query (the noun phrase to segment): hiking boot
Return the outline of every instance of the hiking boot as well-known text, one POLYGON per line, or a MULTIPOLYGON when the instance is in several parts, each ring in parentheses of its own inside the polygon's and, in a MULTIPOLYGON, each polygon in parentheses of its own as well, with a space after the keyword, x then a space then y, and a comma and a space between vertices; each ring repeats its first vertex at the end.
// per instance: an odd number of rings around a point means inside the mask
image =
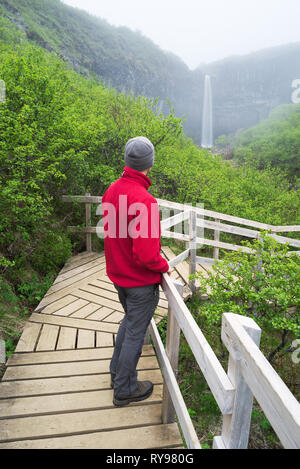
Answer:
POLYGON ((115 396, 114 394, 113 402, 115 406, 119 407, 127 405, 131 402, 136 402, 141 401, 146 399, 152 394, 153 390, 153 383, 149 381, 138 381, 137 384, 137 389, 131 395, 123 396, 115 396))

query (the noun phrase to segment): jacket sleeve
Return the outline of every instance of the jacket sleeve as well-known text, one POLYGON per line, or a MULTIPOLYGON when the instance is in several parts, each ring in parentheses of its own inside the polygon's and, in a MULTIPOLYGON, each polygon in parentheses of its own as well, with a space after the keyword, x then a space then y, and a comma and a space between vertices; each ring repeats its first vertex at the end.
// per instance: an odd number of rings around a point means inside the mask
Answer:
POLYGON ((159 210, 157 202, 142 204, 142 208, 138 209, 139 214, 132 219, 130 229, 130 233, 132 240, 133 257, 136 263, 152 271, 164 273, 169 270, 169 263, 161 256, 160 251, 161 247, 160 240, 161 230, 160 225, 159 210))

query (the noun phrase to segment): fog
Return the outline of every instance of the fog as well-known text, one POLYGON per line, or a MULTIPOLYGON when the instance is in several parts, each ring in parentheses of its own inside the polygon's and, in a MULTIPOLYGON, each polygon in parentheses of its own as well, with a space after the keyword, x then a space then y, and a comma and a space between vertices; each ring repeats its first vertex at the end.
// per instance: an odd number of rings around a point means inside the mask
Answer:
POLYGON ((107 20, 110 24, 118 26, 122 25, 134 30, 138 30, 153 41, 163 49, 175 53, 192 69, 203 63, 215 61, 233 55, 241 55, 269 47, 300 41, 300 30, 299 26, 300 10, 300 0, 294 0, 184 0, 113 0, 64 0, 65 4, 79 8, 99 17, 107 20))

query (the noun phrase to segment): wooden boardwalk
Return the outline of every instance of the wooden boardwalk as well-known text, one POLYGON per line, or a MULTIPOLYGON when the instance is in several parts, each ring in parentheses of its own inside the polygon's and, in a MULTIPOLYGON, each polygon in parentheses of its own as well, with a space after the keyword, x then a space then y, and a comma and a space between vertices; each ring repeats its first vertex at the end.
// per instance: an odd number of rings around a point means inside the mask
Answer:
MULTIPOLYGON (((62 269, 54 283, 27 322, 14 354, 8 359, 6 371, 0 384, 0 449, 9 448, 173 448, 184 447, 177 423, 162 424, 161 415, 163 380, 157 359, 152 345, 145 345, 138 366, 139 380, 151 380, 154 384, 154 391, 150 399, 121 408, 114 407, 112 402, 113 392, 110 386, 109 364, 113 351, 115 337, 124 313, 114 286, 106 275, 104 253, 85 252, 71 258, 62 269)), ((168 304, 163 291, 154 317, 157 324, 167 313, 168 304)), ((187 282, 188 274, 188 264, 183 262, 177 266, 172 276, 187 282)), ((164 248, 164 254, 170 260, 174 255, 169 248, 164 248)), ((184 291, 184 298, 191 296, 187 284, 184 291)))

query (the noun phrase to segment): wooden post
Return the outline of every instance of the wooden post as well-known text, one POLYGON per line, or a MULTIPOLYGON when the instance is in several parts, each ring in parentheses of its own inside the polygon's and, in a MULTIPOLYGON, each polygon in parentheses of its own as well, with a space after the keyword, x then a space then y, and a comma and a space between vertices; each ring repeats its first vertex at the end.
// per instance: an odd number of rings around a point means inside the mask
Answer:
MULTIPOLYGON (((228 376, 235 389, 235 393, 234 404, 232 414, 223 415, 223 421, 222 436, 214 438, 213 445, 213 449, 247 449, 248 445, 252 411, 253 403, 253 395, 242 375, 240 367, 240 357, 234 357, 230 352, 228 366, 228 376)), ((255 344, 259 346, 260 342, 261 330, 253 320, 247 317, 240 317, 239 320, 255 344)), ((222 332, 224 333, 224 322, 222 325, 222 332)))
MULTIPOLYGON (((214 247, 213 254, 213 258, 215 259, 219 259, 219 249, 218 247, 214 247)), ((215 241, 219 241, 220 239, 220 231, 218 230, 214 230, 214 239, 215 241)), ((220 219, 215 218, 215 222, 218 223, 220 223, 220 219)))
MULTIPOLYGON (((85 205, 86 215, 86 228, 89 228, 91 225, 91 205, 90 203, 86 203, 85 205)), ((92 244, 91 233, 86 233, 86 250, 90 252, 92 251, 92 244)), ((89 196, 92 194, 88 193, 85 193, 85 196, 89 196)))
MULTIPOLYGON (((180 340, 180 328, 173 312, 169 306, 168 311, 168 319, 166 341, 166 352, 175 375, 177 378, 178 367, 178 363, 180 340)), ((168 389, 166 382, 164 381, 163 393, 162 414, 162 423, 173 423, 175 420, 175 410, 168 389)), ((184 285, 178 281, 174 281, 175 286, 181 296, 183 295, 183 291, 184 285)))
MULTIPOLYGON (((197 226, 197 215, 196 211, 191 208, 190 212, 189 221, 189 247, 190 251, 189 256, 189 275, 195 274, 196 270, 196 248, 197 226)), ((189 282, 189 284, 190 288, 193 294, 196 292, 195 279, 194 279, 189 282)))
POLYGON ((144 345, 149 345, 150 343, 150 325, 147 329, 144 339, 144 345))

